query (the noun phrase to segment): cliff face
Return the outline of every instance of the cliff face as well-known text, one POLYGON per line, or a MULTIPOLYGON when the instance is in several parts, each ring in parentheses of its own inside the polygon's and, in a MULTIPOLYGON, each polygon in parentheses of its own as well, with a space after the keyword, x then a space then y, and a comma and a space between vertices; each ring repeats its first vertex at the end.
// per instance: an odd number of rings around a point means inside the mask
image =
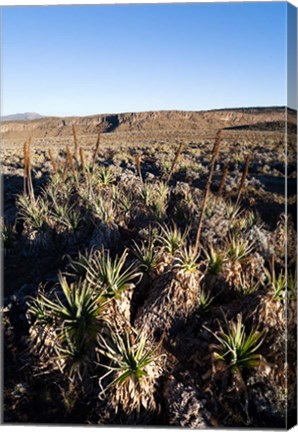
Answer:
MULTIPOLYGON (((271 124, 284 124, 285 120, 285 109, 280 107, 267 108, 229 109, 222 110, 204 111, 195 112, 189 111, 164 111, 99 115, 83 117, 67 117, 63 118, 53 117, 46 117, 39 119, 28 121, 5 121, 1 123, 1 130, 2 138, 7 139, 16 139, 25 138, 29 135, 40 138, 64 136, 69 136, 72 132, 72 125, 75 125, 78 134, 94 134, 99 132, 100 130, 105 133, 139 131, 149 132, 156 131, 203 131, 214 130, 223 128, 246 127, 254 125, 271 124)), ((295 121, 295 113, 288 109, 288 117, 289 121, 295 121)))

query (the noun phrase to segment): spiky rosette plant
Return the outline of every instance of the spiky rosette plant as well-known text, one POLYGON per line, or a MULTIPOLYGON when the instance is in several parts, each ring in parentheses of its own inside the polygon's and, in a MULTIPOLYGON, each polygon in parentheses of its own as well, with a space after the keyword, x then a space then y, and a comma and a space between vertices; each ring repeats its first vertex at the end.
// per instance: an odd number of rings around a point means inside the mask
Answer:
POLYGON ((238 203, 234 204, 231 200, 227 200, 225 203, 225 216, 229 219, 231 223, 233 223, 239 219, 243 213, 244 211, 238 203))
POLYGON ((226 281, 224 277, 224 267, 227 260, 226 252, 220 242, 214 246, 212 242, 208 242, 206 247, 202 247, 202 259, 203 257, 202 267, 204 275, 202 285, 212 296, 220 301, 221 294, 223 294, 222 300, 224 301, 225 297, 225 292, 227 285, 226 281))
POLYGON ((29 301, 28 314, 32 323, 31 327, 32 347, 42 354, 41 360, 44 366, 59 369, 62 373, 66 373, 71 381, 82 380, 88 370, 94 351, 97 335, 102 330, 103 317, 102 312, 108 301, 103 295, 103 290, 99 288, 94 288, 87 280, 83 281, 79 279, 76 283, 69 285, 65 277, 59 272, 59 283, 60 293, 57 289, 52 298, 41 292, 36 299, 29 301))
POLYGON ((106 395, 110 397, 116 413, 120 406, 127 415, 133 412, 139 413, 142 409, 148 411, 157 411, 157 406, 155 398, 156 384, 163 371, 164 355, 160 354, 158 346, 154 346, 143 330, 138 332, 130 327, 123 334, 111 329, 108 336, 99 335, 97 352, 100 356, 101 365, 108 371, 99 379, 100 390, 99 397, 102 398, 106 395))
POLYGON ((75 276, 73 277, 85 279, 88 266, 89 262, 92 258, 94 251, 91 249, 90 251, 86 250, 85 253, 78 252, 78 255, 76 259, 70 258, 72 257, 68 256, 69 262, 67 266, 67 268, 68 272, 66 274, 70 276, 75 276))
POLYGON ((159 273, 163 271, 167 265, 168 265, 173 261, 174 257, 177 257, 186 244, 186 241, 189 230, 189 227, 182 233, 175 223, 173 223, 172 226, 164 225, 160 225, 160 233, 157 239, 159 243, 161 250, 160 258, 158 268, 159 273))
POLYGON ((255 310, 254 318, 258 323, 266 322, 266 325, 274 331, 281 334, 285 331, 286 323, 287 293, 287 280, 285 272, 281 269, 277 276, 276 272, 274 256, 272 259, 269 268, 264 268, 265 278, 265 294, 255 310))
POLYGON ((118 184, 117 186, 113 185, 112 190, 111 196, 116 208, 118 220, 128 226, 130 222, 131 217, 134 206, 134 194, 130 188, 125 188, 118 184))
MULTIPOLYGON (((162 260, 162 253, 157 241, 157 240, 152 232, 149 232, 145 237, 140 243, 132 242, 135 244, 131 249, 136 259, 137 264, 142 275, 142 279, 138 283, 134 291, 132 299, 132 303, 134 306, 143 304, 150 290, 153 280, 155 280, 157 276, 160 263, 161 258, 162 260)), ((132 310, 136 312, 136 307, 133 307, 132 310)))
POLYGON ((50 312, 44 303, 42 299, 45 296, 43 287, 39 287, 37 298, 29 298, 27 303, 28 307, 27 312, 27 318, 30 325, 29 331, 30 339, 30 350, 32 354, 37 353, 38 357, 38 362, 42 369, 48 367, 51 357, 55 357, 55 346, 58 340, 58 336, 56 332, 54 316, 50 312))
POLYGON ((132 251, 136 258, 139 267, 142 272, 150 276, 155 272, 158 266, 160 260, 161 252, 159 248, 155 239, 150 237, 148 241, 142 241, 139 246, 134 240, 134 245, 132 251))
POLYGON ((257 328, 252 328, 248 335, 246 332, 246 328, 242 320, 242 314, 238 314, 236 324, 233 320, 228 322, 225 316, 225 330, 220 323, 219 326, 219 331, 214 332, 204 326, 214 337, 217 341, 217 343, 214 347, 213 356, 214 361, 220 361, 224 362, 227 368, 231 368, 232 371, 239 372, 244 368, 258 367, 261 363, 262 357, 256 352, 263 343, 265 335, 265 328, 261 331, 257 328))
POLYGON ((49 214, 49 210, 47 202, 41 196, 33 200, 29 195, 19 195, 17 199, 17 209, 18 207, 17 219, 23 222, 26 230, 31 233, 36 232, 45 232, 48 228, 49 224, 49 220, 48 216, 49 214))
POLYGON ((117 250, 117 244, 119 240, 119 230, 118 225, 119 221, 118 218, 119 214, 117 206, 112 198, 112 191, 108 188, 97 188, 92 185, 86 189, 82 188, 80 193, 83 203, 83 207, 87 210, 90 221, 93 228, 90 241, 89 246, 93 248, 100 249, 103 247, 109 248, 113 248, 113 245, 117 250))
POLYGON ((92 213, 95 220, 98 219, 103 223, 109 226, 114 225, 116 217, 116 213, 115 206, 114 202, 111 200, 111 196, 103 192, 101 193, 97 193, 92 191, 90 198, 86 204, 92 213))
POLYGON ((240 275, 249 264, 252 259, 252 255, 254 248, 254 244, 247 239, 242 237, 231 234, 228 238, 226 244, 226 255, 227 259, 224 265, 223 270, 224 275, 227 282, 230 286, 239 286, 241 282, 240 275))
MULTIPOLYGON (((259 352, 264 349, 266 338, 266 330, 262 325, 262 329, 257 326, 251 326, 244 322, 240 312, 234 320, 228 320, 224 313, 224 323, 216 319, 219 330, 214 330, 204 324, 203 328, 212 335, 209 346, 211 367, 209 373, 211 377, 211 390, 213 397, 217 399, 220 409, 225 415, 224 425, 235 424, 249 425, 252 421, 249 407, 249 403, 251 396, 249 385, 249 381, 252 376, 255 381, 257 376, 266 376, 270 367, 267 362, 267 354, 265 359, 259 352)), ((263 399, 263 390, 262 388, 260 398, 263 399)))
POLYGON ((145 214, 148 214, 148 216, 153 217, 155 220, 160 221, 165 217, 168 204, 169 192, 169 188, 167 184, 161 181, 153 183, 144 183, 140 189, 139 196, 140 204, 143 205, 145 214))
POLYGON ((24 246, 22 249, 22 254, 26 256, 35 256, 42 252, 48 251, 53 247, 50 226, 51 228, 51 221, 49 215, 49 206, 47 201, 41 196, 34 198, 33 195, 19 195, 17 198, 17 222, 21 222, 23 225, 23 233, 24 246))
POLYGON ((224 251, 220 251, 215 249, 211 242, 208 247, 208 248, 209 249, 205 248, 202 249, 204 254, 206 258, 206 264, 207 270, 210 274, 214 275, 218 275, 222 272, 224 264, 226 260, 226 257, 224 251))
POLYGON ((98 176, 99 184, 103 187, 107 187, 112 184, 115 180, 115 178, 110 167, 102 167, 99 169, 98 176))
POLYGON ((184 320, 198 307, 200 299, 200 281, 202 277, 199 261, 199 254, 195 254, 193 248, 186 247, 180 251, 179 255, 167 269, 154 280, 148 296, 142 308, 139 309, 136 319, 136 326, 139 328, 144 327, 148 333, 155 335, 158 338, 168 333, 176 321, 184 320))
POLYGON ((75 204, 68 207, 62 218, 59 219, 59 223, 68 231, 74 231, 78 230, 79 227, 81 222, 81 216, 80 212, 76 209, 77 205, 75 204))
POLYGON ((86 280, 95 288, 102 290, 103 297, 111 301, 104 312, 108 315, 111 314, 121 327, 125 322, 130 320, 130 301, 135 284, 142 276, 142 274, 134 263, 127 265, 128 253, 126 249, 121 256, 117 256, 113 259, 108 251, 103 250, 95 251, 89 258, 88 262, 80 262, 80 267, 85 269, 86 273, 86 280))
POLYGON ((282 213, 279 218, 277 225, 273 233, 272 242, 274 245, 274 254, 276 263, 280 265, 280 266, 284 266, 285 260, 287 254, 287 264, 297 266, 295 261, 296 257, 297 235, 293 220, 291 216, 286 214, 282 213))
POLYGON ((199 315, 202 315, 208 312, 214 300, 214 296, 212 296, 210 292, 207 292, 203 289, 202 288, 200 295, 200 302, 198 310, 199 315))

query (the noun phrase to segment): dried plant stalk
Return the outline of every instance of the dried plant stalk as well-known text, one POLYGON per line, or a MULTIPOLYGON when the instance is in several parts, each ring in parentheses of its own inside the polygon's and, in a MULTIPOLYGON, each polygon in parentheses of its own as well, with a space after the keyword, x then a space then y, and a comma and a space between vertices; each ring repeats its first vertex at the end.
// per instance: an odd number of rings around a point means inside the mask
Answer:
POLYGON ((48 151, 51 163, 53 170, 54 173, 57 174, 57 166, 53 156, 52 153, 51 149, 48 150, 48 151))
POLYGON ((75 168, 73 158, 70 150, 68 145, 66 145, 67 157, 69 164, 70 167, 73 173, 75 174, 75 168))
POLYGON ((31 171, 31 159, 30 155, 32 138, 31 137, 28 139, 27 146, 27 187, 28 193, 31 197, 32 200, 34 200, 34 192, 32 180, 31 171))
POLYGON ((28 164, 28 153, 27 142, 26 140, 23 146, 24 165, 24 195, 26 195, 28 191, 27 190, 27 182, 28 164))
POLYGON ((223 169, 223 173, 220 184, 218 191, 218 195, 220 196, 222 194, 225 184, 228 173, 228 166, 226 165, 224 165, 223 169))
POLYGON ((248 154, 247 158, 246 156, 245 166, 240 183, 238 193, 237 195, 236 206, 239 202, 242 191, 244 187, 246 178, 247 178, 249 165, 252 155, 250 154, 248 154))
POLYGON ((144 183, 143 180, 142 174, 141 171, 141 160, 139 155, 137 154, 135 157, 138 173, 142 183, 144 183))
POLYGON ((82 147, 79 148, 80 160, 81 167, 83 170, 85 165, 84 160, 84 151, 82 147))
POLYGON ((202 208, 199 220, 197 232, 195 245, 194 252, 195 256, 198 252, 200 239, 203 220, 208 200, 208 196, 209 196, 212 179, 213 174, 214 170, 215 162, 219 153, 220 147, 221 142, 222 132, 223 131, 219 130, 216 135, 216 138, 215 143, 213 148, 211 161, 210 163, 209 174, 206 186, 204 199, 202 208))
POLYGON ((110 214, 112 202, 111 201, 111 189, 108 189, 107 198, 107 209, 109 214, 110 214))
POLYGON ((271 257, 271 264, 272 278, 272 282, 274 286, 275 283, 275 278, 276 280, 275 273, 275 258, 273 254, 271 257))
POLYGON ((167 181, 168 182, 169 182, 174 171, 174 169, 180 154, 181 154, 182 146, 183 148, 183 143, 180 143, 180 144, 174 158, 170 171, 167 181))
POLYGON ((75 158, 77 162, 78 160, 78 144, 76 130, 75 125, 72 125, 72 131, 74 143, 75 154, 75 158))
POLYGON ((64 182, 66 179, 67 170, 68 164, 68 158, 66 158, 63 165, 63 173, 62 178, 64 182))
POLYGON ((96 144, 93 156, 92 167, 93 168, 95 164, 96 159, 98 152, 100 143, 101 131, 101 129, 98 133, 96 144))

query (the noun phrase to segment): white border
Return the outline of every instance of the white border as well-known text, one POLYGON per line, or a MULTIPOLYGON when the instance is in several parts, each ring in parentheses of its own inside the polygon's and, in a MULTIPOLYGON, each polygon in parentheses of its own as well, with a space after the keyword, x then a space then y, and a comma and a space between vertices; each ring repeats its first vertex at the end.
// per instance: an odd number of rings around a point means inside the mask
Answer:
MULTIPOLYGON (((5 6, 9 7, 18 6, 36 6, 40 5, 44 6, 59 5, 85 5, 108 4, 136 4, 145 3, 149 4, 162 3, 229 3, 239 3, 239 0, 229 0, 228 2, 215 0, 206 0, 202 1, 194 0, 187 0, 187 2, 180 0, 132 0, 88 0, 84 2, 81 0, 45 0, 41 1, 35 0, 0 0, 0 7, 5 6)), ((95 430, 103 431, 108 430, 119 432, 125 430, 135 432, 133 431, 158 430, 178 430, 177 428, 155 427, 157 428, 119 427, 108 427, 99 425, 96 427, 64 426, 58 426, 50 425, 46 426, 32 425, 4 425, 6 426, 1 425, 1 430, 8 432, 21 429, 30 430, 36 430, 38 427, 38 431, 47 432, 53 427, 57 430, 73 428, 80 431, 95 430)), ((298 0, 290 0, 289 2, 298 8, 298 0)), ((218 432, 226 432, 228 429, 212 429, 218 432)), ((298 428, 296 425, 292 430, 297 432, 298 428)), ((244 2, 253 2, 258 3, 254 0, 247 0, 244 2)), ((232 428, 232 432, 238 432, 238 429, 232 428)), ((262 2, 272 2, 272 0, 262 0, 262 2)), ((259 429, 250 429, 256 432, 259 429)), ((265 430, 269 432, 270 428, 265 430)))

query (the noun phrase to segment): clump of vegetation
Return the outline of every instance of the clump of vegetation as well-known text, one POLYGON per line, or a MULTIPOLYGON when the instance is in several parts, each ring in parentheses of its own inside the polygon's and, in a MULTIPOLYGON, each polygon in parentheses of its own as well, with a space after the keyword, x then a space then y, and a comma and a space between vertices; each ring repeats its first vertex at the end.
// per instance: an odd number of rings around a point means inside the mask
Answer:
POLYGON ((153 238, 151 236, 147 242, 142 241, 140 246, 135 242, 132 250, 137 260, 140 270, 145 273, 149 274, 155 271, 158 265, 161 256, 160 249, 157 247, 156 240, 153 238))
POLYGON ((30 139, 24 146, 24 190, 17 195, 15 220, 1 223, 2 244, 11 274, 14 295, 8 295, 3 313, 5 338, 6 385, 5 400, 11 420, 38 420, 37 411, 47 412, 61 422, 92 424, 165 424, 192 426, 193 412, 205 419, 207 428, 217 423, 227 426, 259 425, 260 414, 253 401, 266 408, 271 427, 282 417, 286 380, 286 364, 283 337, 287 323, 295 333, 296 275, 291 261, 285 269, 285 250, 287 229, 294 229, 289 219, 281 216, 276 226, 269 226, 255 208, 251 157, 235 156, 242 165, 241 171, 231 172, 232 160, 225 150, 230 145, 226 130, 217 132, 214 140, 202 140, 188 145, 177 138, 177 148, 151 142, 150 147, 121 145, 118 150, 109 148, 102 130, 98 130, 94 149, 90 152, 74 126, 72 130, 73 143, 60 152, 42 152, 48 160, 49 174, 37 179, 30 139), (25 276, 24 281, 13 274, 18 265, 25 276), (165 388, 172 388, 171 398, 167 396, 165 388), (224 310, 224 322, 218 320, 224 310), (210 406, 215 416, 209 415, 210 406), (269 402, 267 394, 274 395, 269 402))
POLYGON ((226 260, 225 255, 223 252, 219 252, 215 250, 212 244, 209 245, 209 250, 205 249, 204 248, 204 253, 206 257, 207 261, 208 271, 212 274, 217 275, 222 271, 225 260, 226 260))
POLYGON ((261 357, 256 351, 260 348, 264 340, 265 330, 260 331, 254 327, 249 334, 246 334, 246 330, 242 320, 242 315, 238 314, 236 323, 232 321, 228 323, 225 319, 226 329, 225 331, 220 324, 219 332, 211 332, 216 339, 218 343, 213 354, 215 360, 221 360, 234 371, 240 372, 239 371, 244 368, 256 367, 260 365, 261 357))
POLYGON ((69 285, 65 277, 59 274, 59 285, 62 291, 60 297, 56 290, 53 300, 41 292, 35 300, 33 297, 29 303, 28 313, 32 321, 31 334, 34 344, 34 349, 41 350, 45 355, 45 347, 48 347, 47 358, 43 357, 43 366, 49 366, 57 368, 63 373, 66 373, 71 381, 78 379, 82 381, 87 369, 90 364, 95 345, 97 334, 102 330, 102 312, 107 302, 102 289, 95 290, 88 281, 79 279, 77 283, 69 285))
POLYGON ((108 390, 112 388, 112 403, 116 411, 121 407, 128 415, 134 411, 138 412, 142 409, 153 411, 157 409, 155 397, 155 388, 158 379, 162 373, 162 366, 164 362, 164 355, 160 354, 158 345, 155 347, 144 332, 131 329, 121 334, 114 330, 110 330, 108 337, 99 336, 99 346, 97 349, 98 353, 108 360, 108 363, 100 363, 108 371, 99 380, 101 390, 99 396, 103 397, 108 390), (111 378, 107 384, 106 381, 111 375, 111 378))

